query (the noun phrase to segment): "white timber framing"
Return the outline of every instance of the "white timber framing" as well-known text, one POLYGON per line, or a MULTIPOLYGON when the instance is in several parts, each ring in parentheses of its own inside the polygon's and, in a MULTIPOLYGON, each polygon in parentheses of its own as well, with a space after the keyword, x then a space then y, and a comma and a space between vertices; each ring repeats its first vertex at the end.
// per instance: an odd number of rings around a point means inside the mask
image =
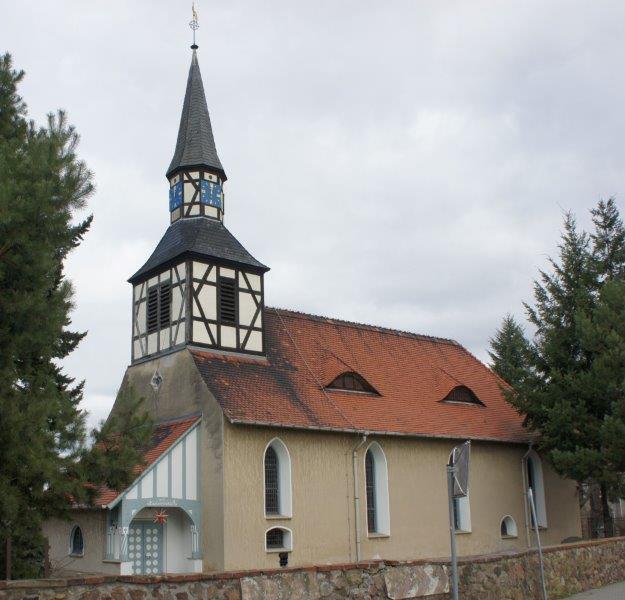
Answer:
POLYGON ((194 345, 257 354, 264 353, 263 313, 264 309, 264 288, 263 275, 242 269, 236 266, 226 266, 195 260, 190 263, 191 274, 190 301, 190 342, 194 345), (225 322, 220 306, 221 284, 224 279, 234 281, 235 301, 235 322, 225 322))
POLYGON ((184 344, 186 337, 186 327, 185 300, 187 293, 187 287, 186 266, 184 262, 166 269, 144 281, 135 285, 133 289, 133 311, 132 360, 134 361, 184 344), (169 302, 169 321, 165 326, 159 327, 154 331, 148 331, 148 294, 151 287, 169 283, 170 287, 169 302))

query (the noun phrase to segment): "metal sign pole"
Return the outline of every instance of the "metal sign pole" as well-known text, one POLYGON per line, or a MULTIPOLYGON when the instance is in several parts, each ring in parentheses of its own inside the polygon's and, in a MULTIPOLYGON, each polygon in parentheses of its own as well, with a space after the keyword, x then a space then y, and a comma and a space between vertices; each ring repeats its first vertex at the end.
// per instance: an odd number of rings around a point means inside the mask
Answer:
POLYGON ((548 600, 547 595, 545 579, 542 549, 539 532, 539 528, 537 520, 535 502, 532 488, 528 487, 527 495, 529 500, 532 518, 533 520, 536 537, 539 560, 540 572, 540 578, 542 589, 543 600, 548 600))
POLYGON ((458 572, 457 563, 456 540, 455 529, 454 506, 454 498, 453 494, 454 490, 454 479, 456 472, 456 467, 452 465, 447 465, 447 472, 448 496, 451 551, 452 592, 452 600, 458 600, 458 572))

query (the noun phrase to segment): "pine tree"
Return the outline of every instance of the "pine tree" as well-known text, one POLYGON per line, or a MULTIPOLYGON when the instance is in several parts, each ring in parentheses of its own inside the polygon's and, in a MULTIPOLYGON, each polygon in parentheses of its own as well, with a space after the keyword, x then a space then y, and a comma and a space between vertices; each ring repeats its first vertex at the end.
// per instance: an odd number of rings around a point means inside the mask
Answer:
MULTIPOLYGON (((112 451, 98 461, 99 469, 87 470, 90 457, 99 450, 86 448, 85 415, 79 406, 83 396, 83 382, 75 382, 61 367, 62 362, 78 345, 86 334, 71 331, 72 287, 62 271, 67 254, 79 245, 91 223, 91 216, 74 224, 74 218, 93 191, 92 174, 76 154, 78 136, 62 112, 49 115, 46 126, 40 128, 26 119, 26 106, 16 89, 25 74, 13 69, 9 54, 0 58, 0 539, 13 538, 13 577, 37 575, 41 557, 41 523, 47 516, 64 514, 74 501, 87 501, 94 494, 90 490, 109 481, 103 474, 107 469, 115 474, 110 483, 121 485, 131 477, 131 470, 140 455, 140 446, 145 440, 145 433, 122 435, 112 451)), ((140 400, 134 398, 135 409, 140 411, 140 400)))
POLYGON ((600 485, 606 535, 612 533, 608 497, 623 492, 622 475, 625 470, 625 403, 623 397, 625 378, 625 231, 614 201, 600 203, 591 211, 595 230, 590 236, 578 230, 573 215, 566 215, 558 260, 551 260, 551 272, 542 272, 534 287, 535 304, 526 306, 529 320, 537 330, 529 348, 531 361, 509 399, 525 416, 526 426, 540 433, 540 445, 558 472, 583 484, 600 485))
POLYGON ((516 321, 512 315, 505 315, 501 326, 490 341, 491 350, 488 352, 491 359, 491 367, 496 374, 514 389, 521 384, 529 367, 529 345, 522 327, 516 321))
POLYGON ((599 284, 608 279, 625 278, 625 229, 614 199, 610 198, 607 202, 600 201, 597 207, 591 210, 592 219, 595 229, 590 237, 592 241, 594 266, 599 284))

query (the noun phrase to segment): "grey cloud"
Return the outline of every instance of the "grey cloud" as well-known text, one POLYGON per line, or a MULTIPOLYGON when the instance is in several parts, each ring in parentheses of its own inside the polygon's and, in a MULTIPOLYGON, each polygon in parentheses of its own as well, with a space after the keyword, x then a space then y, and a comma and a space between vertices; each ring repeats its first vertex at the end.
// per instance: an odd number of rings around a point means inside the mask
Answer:
MULTIPOLYGON (((625 4, 615 1, 444 2, 404 0, 297 3, 284 1, 200 2, 199 56, 220 157, 228 174, 226 224, 253 254, 272 268, 267 279, 267 303, 454 338, 485 359, 488 340, 505 312, 522 315, 522 300, 531 298, 531 280, 555 251, 563 209, 573 209, 587 225, 587 209, 601 197, 622 196, 625 167, 625 86, 623 79, 625 4)), ((167 227, 167 189, 164 173, 173 152, 189 61, 188 3, 166 1, 86 3, 77 0, 58 3, 13 3, 3 11, 0 38, 27 75, 22 91, 36 120, 57 106, 65 107, 82 136, 81 153, 95 172, 98 190, 89 207, 96 215, 92 231, 67 265, 77 291, 74 325, 90 332, 78 351, 66 362, 69 373, 87 380, 86 408, 103 417, 129 360, 130 289, 124 280, 142 264, 167 227)))

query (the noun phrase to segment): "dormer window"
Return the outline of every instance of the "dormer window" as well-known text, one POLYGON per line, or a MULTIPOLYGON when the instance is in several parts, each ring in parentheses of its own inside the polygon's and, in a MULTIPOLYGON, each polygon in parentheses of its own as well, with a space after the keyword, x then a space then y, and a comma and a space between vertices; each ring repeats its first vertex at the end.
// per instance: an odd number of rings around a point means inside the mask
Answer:
POLYGON ((353 372, 346 372, 337 377, 328 385, 326 389, 365 393, 369 394, 380 395, 364 378, 357 373, 353 372))
POLYGON ((459 385, 451 390, 447 396, 442 401, 446 403, 454 403, 484 406, 484 403, 480 401, 473 391, 467 387, 462 385, 459 385))

